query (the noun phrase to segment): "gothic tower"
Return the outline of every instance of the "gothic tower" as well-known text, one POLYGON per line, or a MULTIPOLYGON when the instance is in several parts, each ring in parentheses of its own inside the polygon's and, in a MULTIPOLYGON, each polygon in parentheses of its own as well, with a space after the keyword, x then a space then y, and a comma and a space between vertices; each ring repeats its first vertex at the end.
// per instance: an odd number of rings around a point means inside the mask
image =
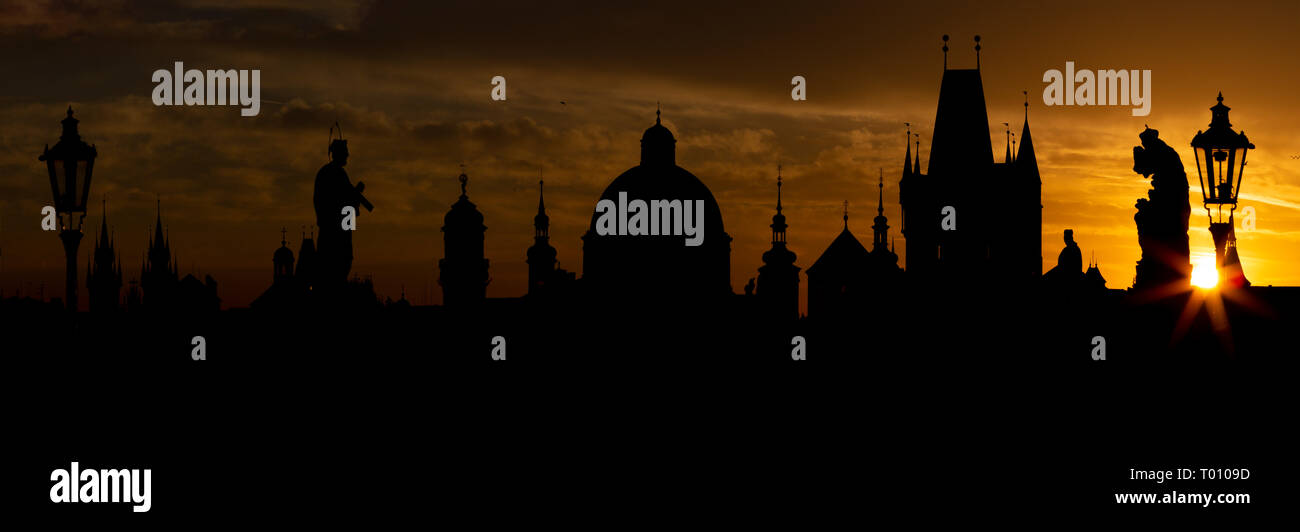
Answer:
POLYGON ((444 236, 444 258, 439 260, 439 283, 443 291, 443 305, 449 308, 470 308, 482 304, 486 298, 486 288, 489 283, 489 261, 484 256, 484 241, 486 228, 483 216, 467 196, 467 175, 462 172, 459 177, 462 193, 445 217, 442 229, 444 236))
POLYGON ((101 230, 96 240, 87 278, 87 286, 89 294, 89 307, 92 312, 112 312, 119 309, 120 298, 122 283, 122 273, 120 263, 117 258, 114 242, 108 233, 106 215, 106 200, 103 204, 104 210, 101 225, 101 230))
POLYGON ((796 254, 787 248, 786 235, 787 226, 785 217, 782 213, 781 193, 782 178, 778 169, 776 214, 772 217, 772 248, 762 254, 763 265, 759 269, 755 293, 766 317, 779 320, 793 320, 799 317, 799 267, 795 266, 796 254))
POLYGON ((149 243, 145 263, 142 269, 141 279, 142 301, 144 306, 155 310, 165 308, 170 305, 179 278, 178 272, 168 239, 165 234, 162 227, 160 202, 159 200, 154 234, 149 243))

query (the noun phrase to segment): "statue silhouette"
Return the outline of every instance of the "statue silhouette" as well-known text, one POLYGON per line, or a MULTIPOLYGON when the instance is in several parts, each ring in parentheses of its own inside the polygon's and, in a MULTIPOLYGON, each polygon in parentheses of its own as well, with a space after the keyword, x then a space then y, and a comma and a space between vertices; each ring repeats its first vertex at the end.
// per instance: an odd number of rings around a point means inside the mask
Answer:
POLYGON ((1136 203, 1137 212, 1134 217, 1137 226, 1142 254, 1137 266, 1135 288, 1144 289, 1179 283, 1186 284, 1190 276, 1190 252, 1187 232, 1190 212, 1188 180, 1180 158, 1176 151, 1158 138, 1158 130, 1147 128, 1139 136, 1143 145, 1133 147, 1134 171, 1152 179, 1152 189, 1148 193, 1148 198, 1138 199, 1136 203))
POLYGON ((1064 234, 1065 247, 1058 256, 1058 264, 1045 274, 1044 278, 1050 282, 1060 284, 1082 281, 1083 275, 1081 251, 1073 236, 1073 230, 1065 229, 1064 234))
POLYGON ((349 154, 346 140, 340 138, 332 140, 329 149, 331 160, 320 169, 316 177, 313 197, 319 235, 317 243, 317 273, 312 285, 317 289, 331 292, 345 285, 350 271, 353 259, 352 242, 352 231, 343 228, 343 208, 349 206, 353 207, 364 206, 369 210, 373 208, 361 194, 365 185, 360 182, 354 187, 343 167, 347 164, 349 154))

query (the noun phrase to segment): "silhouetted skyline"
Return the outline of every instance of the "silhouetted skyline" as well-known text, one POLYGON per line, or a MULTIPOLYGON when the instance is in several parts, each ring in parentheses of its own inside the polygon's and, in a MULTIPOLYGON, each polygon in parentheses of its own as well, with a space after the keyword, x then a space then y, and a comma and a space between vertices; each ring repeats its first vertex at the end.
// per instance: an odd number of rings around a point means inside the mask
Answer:
MULTIPOLYGON (((48 195, 35 154, 58 135, 57 120, 69 102, 76 107, 84 136, 101 150, 86 232, 98 234, 100 197, 107 195, 113 240, 124 265, 124 293, 149 240, 159 194, 180 274, 218 279, 224 307, 245 307, 266 288, 271 257, 286 226, 291 248, 314 215, 299 199, 310 193, 312 172, 327 161, 322 129, 337 120, 347 128, 352 154, 348 173, 372 186, 377 213, 361 215, 353 273, 373 275, 378 293, 397 299, 403 287, 413 303, 440 303, 436 264, 442 257, 440 221, 458 195, 460 163, 473 178, 473 199, 491 226, 484 245, 492 266, 488 297, 514 297, 527 293, 526 251, 533 243, 538 167, 545 172, 549 238, 562 268, 581 274, 582 240, 598 193, 634 161, 648 107, 662 100, 665 123, 681 141, 677 162, 704 180, 718 200, 732 244, 730 285, 739 294, 771 245, 772 187, 777 164, 782 164, 789 244, 806 268, 841 229, 842 201, 859 214, 858 237, 868 237, 879 168, 898 168, 903 122, 911 122, 927 158, 942 70, 941 33, 951 34, 949 60, 954 68, 974 67, 973 34, 980 34, 992 152, 1004 152, 1004 122, 1019 122, 1026 89, 1043 184, 1043 271, 1050 269, 1063 229, 1075 229, 1084 254, 1099 263, 1112 287, 1128 286, 1139 251, 1132 230, 1132 201, 1146 192, 1145 180, 1131 172, 1132 133, 1148 123, 1188 161, 1190 138, 1207 124, 1207 109, 1220 89, 1233 107, 1233 121, 1256 144, 1242 197, 1260 211, 1259 231, 1238 234, 1244 268, 1257 285, 1300 285, 1300 272, 1289 266, 1300 254, 1300 197, 1296 102, 1289 97, 1296 74, 1278 64, 1285 15, 1245 10, 1212 22, 1141 6, 1115 6, 1126 18, 1054 8, 980 10, 955 4, 928 11, 886 6, 826 18, 811 6, 677 16, 620 7, 602 8, 599 20, 539 10, 533 20, 549 23, 502 28, 480 7, 444 6, 429 14, 456 22, 434 36, 411 35, 387 2, 366 9, 279 9, 289 22, 273 31, 252 21, 268 8, 161 8, 152 20, 179 22, 164 34, 125 8, 68 14, 48 24, 39 7, 8 6, 0 36, 15 51, 16 80, 0 92, 6 119, 0 163, 0 289, 33 294, 43 282, 47 298, 61 295, 62 261, 55 240, 33 229, 48 195), (264 80, 262 115, 248 120, 222 109, 151 106, 147 74, 179 57, 194 67, 261 68, 264 80), (1146 68, 1154 71, 1152 115, 1132 118, 1126 108, 1043 107, 1041 75, 1071 59, 1088 68, 1146 68), (1239 50, 1230 62, 1202 44, 1123 29, 1155 17, 1182 17, 1180 32, 1222 32, 1239 50), (70 70, 49 68, 84 51, 87 42, 117 59, 70 70), (652 47, 617 30, 620 11, 670 44, 652 47), (809 78, 809 101, 790 102, 788 79, 795 74, 809 78), (500 73, 509 79, 509 100, 492 103, 487 80, 500 73), (1060 20, 1050 39, 1027 20, 1060 20), (541 31, 570 34, 565 42, 531 38, 541 31), (742 59, 758 55, 771 59, 759 68, 742 59), (714 24, 727 16, 741 16, 747 24, 714 24), (421 47, 375 35, 406 35, 421 47), (248 21, 244 34, 221 31, 248 21)), ((1190 237, 1193 262, 1213 257, 1213 245, 1194 201, 1190 237)), ((884 206, 900 256, 907 254, 898 204, 887 197, 884 206)), ((89 243, 80 249, 84 268, 94 248, 89 243)))

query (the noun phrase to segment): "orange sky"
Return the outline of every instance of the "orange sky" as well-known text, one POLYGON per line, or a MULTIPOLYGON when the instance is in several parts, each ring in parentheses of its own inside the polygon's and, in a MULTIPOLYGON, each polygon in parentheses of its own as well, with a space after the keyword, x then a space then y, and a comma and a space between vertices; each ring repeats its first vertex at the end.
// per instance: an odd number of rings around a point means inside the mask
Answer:
MULTIPOLYGON (((396 297, 404 285, 413 303, 440 303, 435 264, 442 254, 441 219, 458 194, 458 164, 468 165, 470 196, 486 216, 491 297, 518 296, 526 290, 525 250, 531 243, 538 166, 545 170, 552 239, 564 268, 581 271, 580 238, 601 191, 615 176, 638 162, 638 136, 651 124, 656 100, 678 139, 678 162, 711 186, 733 239, 733 288, 739 293, 769 245, 776 164, 783 163, 790 246, 806 269, 839 231, 841 201, 850 201, 850 228, 868 242, 879 167, 886 169, 886 214, 903 255, 896 187, 903 157, 903 122, 912 122, 927 154, 942 67, 940 34, 952 34, 950 65, 973 67, 972 35, 983 35, 982 69, 995 154, 1004 150, 1003 121, 1020 131, 1023 89, 1031 94, 1030 120, 1043 180, 1045 270, 1053 266, 1064 228, 1073 228, 1086 258, 1095 255, 1112 289, 1129 286, 1139 252, 1132 214, 1149 183, 1132 171, 1131 148, 1146 123, 1178 150, 1195 183, 1190 138, 1209 124, 1209 108, 1222 90, 1235 127, 1254 142, 1241 199, 1257 209, 1257 231, 1238 233, 1245 272, 1256 285, 1300 285, 1300 158, 1298 78, 1290 34, 1300 9, 1290 3, 1215 11, 1215 4, 1169 6, 1091 3, 1083 10, 1006 5, 733 5, 573 6, 321 2, 307 9, 280 2, 183 2, 168 6, 108 3, 74 10, 57 3, 2 2, 0 24, 7 78, 0 97, 0 288, 62 295, 63 257, 56 237, 39 232, 39 209, 50 202, 46 171, 36 159, 45 144, 56 142, 65 106, 75 105, 83 137, 99 148, 92 194, 109 196, 109 213, 128 278, 137 277, 157 194, 162 196, 164 215, 182 271, 214 275, 226 306, 244 306, 268 286, 281 225, 294 234, 313 220, 310 186, 324 161, 328 128, 337 118, 350 142, 352 179, 365 181, 375 212, 361 215, 353 272, 372 275, 381 294, 396 297), (194 68, 261 68, 262 114, 242 119, 234 108, 154 107, 150 73, 179 59, 194 68), (1042 74, 1071 60, 1080 68, 1153 70, 1152 113, 1134 118, 1127 107, 1044 107, 1042 74), (491 102, 489 80, 497 74, 508 78, 508 101, 491 102), (792 75, 808 78, 808 102, 789 100, 792 75)), ((1192 258, 1213 256, 1199 189, 1193 192, 1192 258)), ((86 232, 98 231, 97 201, 86 232)), ((93 240, 81 246, 83 268, 93 240)))

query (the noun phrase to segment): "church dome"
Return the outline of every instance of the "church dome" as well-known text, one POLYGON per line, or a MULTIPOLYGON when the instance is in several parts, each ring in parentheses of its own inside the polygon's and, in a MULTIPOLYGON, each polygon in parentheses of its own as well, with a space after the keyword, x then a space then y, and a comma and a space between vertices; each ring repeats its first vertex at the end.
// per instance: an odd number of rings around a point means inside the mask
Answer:
POLYGON ((646 130, 641 141, 642 163, 625 171, 610 183, 599 198, 619 205, 620 193, 625 193, 626 202, 641 200, 648 204, 654 200, 703 202, 703 242, 698 246, 686 246, 684 234, 656 235, 600 235, 596 228, 602 214, 593 209, 589 229, 584 238, 584 278, 598 284, 606 283, 619 284, 642 291, 656 288, 697 291, 711 294, 730 293, 730 253, 731 237, 725 232, 720 207, 708 187, 697 176, 675 164, 675 137, 657 118, 655 124, 646 130))
POLYGON ((284 263, 291 263, 295 260, 292 252, 282 240, 282 246, 275 251, 273 258, 273 263, 277 264, 284 263))

